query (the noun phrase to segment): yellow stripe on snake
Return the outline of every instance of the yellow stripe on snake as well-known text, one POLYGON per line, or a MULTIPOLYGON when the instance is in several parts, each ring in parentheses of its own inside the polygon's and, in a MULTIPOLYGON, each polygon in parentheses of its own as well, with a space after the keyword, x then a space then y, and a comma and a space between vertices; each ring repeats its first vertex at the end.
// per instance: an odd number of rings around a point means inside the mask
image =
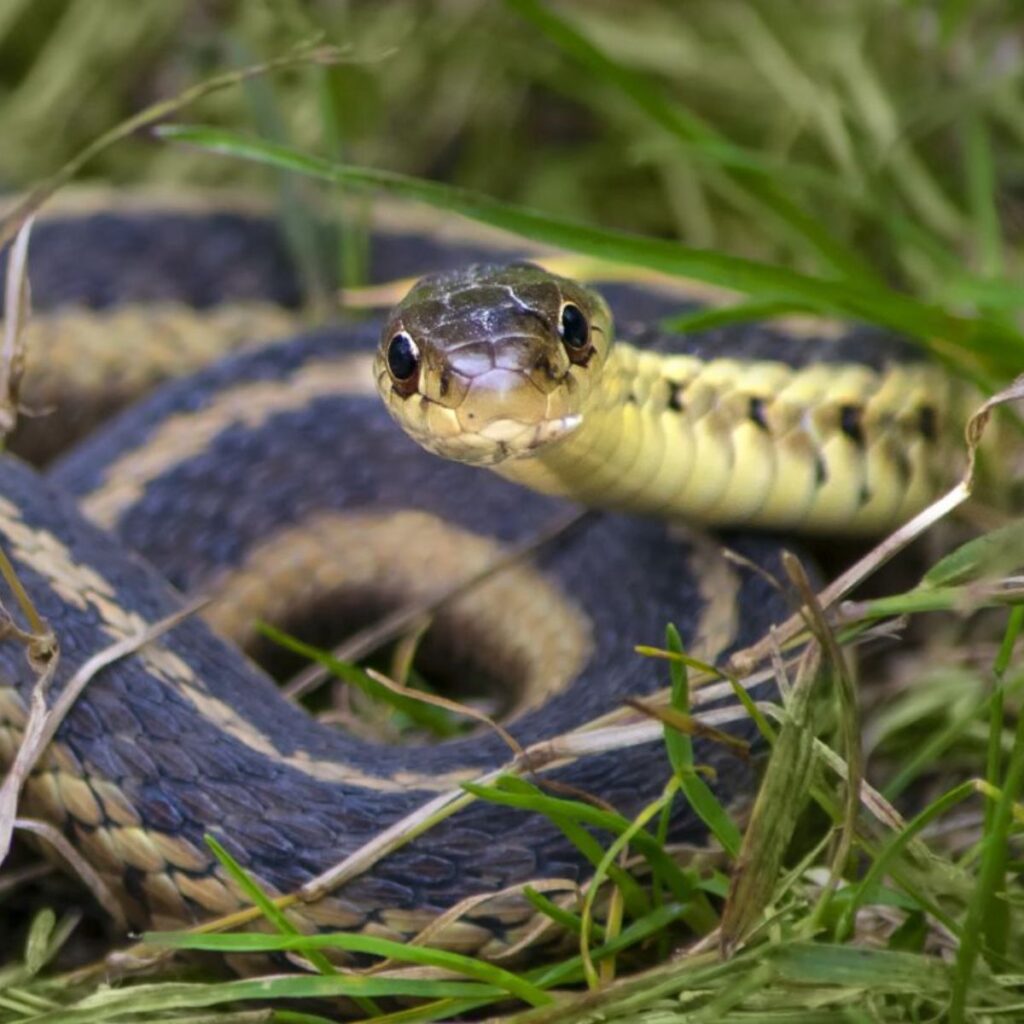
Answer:
MULTIPOLYGON (((213 593, 210 611, 101 672, 76 704, 25 788, 23 811, 54 821, 112 889, 133 925, 182 925, 235 910, 246 901, 202 841, 212 834, 272 893, 292 892, 443 791, 506 763, 510 751, 489 729, 427 745, 386 745, 319 722, 286 698, 238 647, 285 675, 295 668, 255 627, 263 619, 327 646, 395 608, 427 599, 475 573, 558 515, 564 497, 648 515, 601 514, 562 537, 535 561, 499 574, 436 614, 417 661, 429 673, 497 693, 497 713, 523 746, 561 734, 666 685, 663 668, 634 654, 635 643, 660 643, 666 622, 676 622, 693 654, 711 662, 758 638, 789 611, 761 572, 728 562, 714 543, 681 521, 838 533, 883 531, 921 507, 955 468, 962 397, 947 377, 904 344, 863 331, 810 340, 756 325, 678 339, 652 330, 614 344, 610 310, 596 293, 530 265, 480 264, 505 253, 494 239, 442 237, 399 221, 373 235, 374 280, 439 270, 410 293, 385 322, 329 327, 231 357, 160 389, 93 433, 42 476, 10 456, 0 465, 0 542, 61 647, 51 698, 92 654, 181 608, 182 594, 213 593), (395 428, 373 391, 376 383, 389 410, 423 446, 559 497, 550 497, 420 450, 395 428)), ((30 267, 40 312, 34 329, 51 354, 30 353, 26 398, 55 410, 22 423, 18 444, 37 459, 131 398, 138 382, 151 383, 217 354, 213 336, 197 336, 221 302, 248 308, 247 319, 214 313, 230 324, 228 347, 283 333, 300 296, 270 223, 246 213, 157 208, 46 220, 38 227, 30 267), (69 340, 86 334, 93 350, 75 355, 69 340)), ((586 879, 581 855, 546 818, 476 801, 321 899, 290 911, 298 925, 407 938, 468 895, 494 894, 433 936, 435 943, 495 956, 523 937, 535 914, 518 890, 529 879, 586 879)), ((658 743, 583 758, 548 775, 631 816, 659 794, 671 771, 658 743)), ((10 631, 0 644, 0 764, 10 764, 22 735, 35 672, 10 631)), ((607 293, 621 320, 652 320, 679 306, 678 296, 613 286, 607 293)), ((718 744, 697 744, 725 798, 749 785, 748 771, 718 744)), ((726 542, 768 573, 778 570, 777 541, 733 532, 726 542)), ((680 802, 671 836, 701 840, 703 828, 680 802)), ((16 602, 5 588, 2 605, 18 618, 16 602)))

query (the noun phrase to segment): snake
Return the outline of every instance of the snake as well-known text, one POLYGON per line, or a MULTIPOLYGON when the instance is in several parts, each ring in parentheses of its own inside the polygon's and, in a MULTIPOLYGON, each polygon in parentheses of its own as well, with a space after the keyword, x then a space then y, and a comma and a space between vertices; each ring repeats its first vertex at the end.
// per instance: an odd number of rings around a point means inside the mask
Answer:
MULTIPOLYGON (((700 308, 707 297, 675 286, 583 285, 539 266, 521 241, 380 204, 370 241, 369 280, 420 279, 390 312, 313 327, 304 321, 302 286, 273 216, 235 201, 103 195, 53 208, 36 226, 29 264, 36 313, 28 331, 23 417, 0 464, 0 545, 60 649, 49 701, 93 655, 179 612, 190 594, 212 598, 205 610, 99 672, 73 706, 24 786, 21 812, 55 824, 107 887, 132 927, 181 927, 236 912, 248 899, 204 842, 211 835, 271 895, 294 893, 436 799, 509 763, 507 742, 486 726, 435 742, 381 743, 355 725, 330 726, 284 695, 264 665, 283 675, 296 667, 262 633, 261 620, 321 646, 468 580, 579 502, 605 509, 436 610, 416 660, 444 680, 482 680, 506 729, 524 748, 585 728, 668 684, 665 664, 637 655, 635 644, 661 645, 667 622, 677 625, 687 651, 712 664, 758 639, 792 610, 774 581, 790 533, 879 533, 925 505, 956 463, 962 388, 911 344, 865 327, 748 324, 677 335, 656 326, 668 312, 700 308)), ((433 926, 432 943, 497 958, 539 940, 538 914, 522 892, 531 880, 584 885, 594 868, 547 816, 477 799, 288 913, 298 927, 407 939, 433 926)), ((573 758, 535 776, 630 819, 660 796, 672 772, 660 740, 638 742, 573 758)), ((12 624, 0 641, 0 766, 13 762, 40 668, 27 656, 17 598, 5 583, 0 598, 12 624)), ((720 743, 697 738, 695 755, 726 802, 751 788, 751 768, 720 743)), ((705 842, 700 819, 677 797, 668 839, 705 842)), ((754 741, 754 725, 721 699, 722 720, 737 738, 754 741)))

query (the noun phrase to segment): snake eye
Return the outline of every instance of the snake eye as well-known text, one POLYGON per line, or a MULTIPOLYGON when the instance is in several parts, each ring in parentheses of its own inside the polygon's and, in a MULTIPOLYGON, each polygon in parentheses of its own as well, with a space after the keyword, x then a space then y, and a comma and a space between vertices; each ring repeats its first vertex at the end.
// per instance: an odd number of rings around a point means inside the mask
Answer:
POLYGON ((420 350, 410 335, 404 331, 400 331, 393 336, 388 345, 386 357, 389 371, 395 382, 407 385, 413 381, 418 370, 420 361, 420 350))
POLYGON ((586 317, 576 304, 568 302, 563 305, 560 316, 559 333, 563 342, 569 349, 577 351, 582 350, 587 344, 589 340, 589 327, 586 317))

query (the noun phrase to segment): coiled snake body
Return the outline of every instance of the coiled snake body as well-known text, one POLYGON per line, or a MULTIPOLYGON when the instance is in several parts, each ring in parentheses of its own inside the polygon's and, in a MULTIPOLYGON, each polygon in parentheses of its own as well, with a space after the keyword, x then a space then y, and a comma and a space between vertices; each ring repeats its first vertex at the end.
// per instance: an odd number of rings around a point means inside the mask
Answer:
MULTIPOLYGON (((271 892, 290 893, 432 798, 508 760, 508 748, 489 730, 427 746, 388 746, 315 722, 227 640, 265 657, 255 621, 329 626, 326 640, 465 578, 556 515, 561 501, 423 452, 399 433, 374 393, 375 375, 393 412, 429 447, 469 449, 483 463, 553 440, 537 460, 513 459, 496 468, 545 490, 650 511, 684 511, 709 522, 877 530, 924 503, 950 456, 944 437, 953 401, 944 377, 897 345, 864 333, 810 341, 757 327, 680 340, 652 334, 612 353, 608 312, 593 294, 531 268, 462 270, 420 287, 386 322, 313 331, 221 360, 129 408, 40 475, 12 457, 0 462, 0 543, 61 646, 55 693, 91 654, 180 608, 182 592, 215 594, 205 622, 194 619, 100 673, 77 702, 25 789, 25 811, 54 820, 108 883, 134 924, 176 925, 232 911, 244 901, 203 844, 211 833, 271 892), (566 431, 523 426, 524 411, 537 406, 566 431), (391 349, 398 335, 413 342, 414 373, 391 349), (575 389, 584 404, 570 409, 554 397, 559 386, 575 389), (501 412, 483 412, 495 392, 501 412)), ((666 622, 675 622, 693 653, 712 661, 755 639, 789 611, 761 573, 724 561, 716 546, 660 519, 606 514, 561 537, 535 564, 506 571, 437 614, 422 656, 449 676, 482 676, 503 694, 508 727, 523 745, 565 732, 665 684, 662 671, 632 652, 636 643, 660 643, 666 622)), ((278 308, 299 298, 268 222, 245 213, 152 209, 54 219, 38 229, 31 268, 38 308, 39 385, 57 413, 21 424, 20 449, 38 458, 100 415, 88 401, 124 402, 138 385, 210 358, 213 342, 194 343, 217 317, 233 343, 288 333, 289 316, 278 308), (77 333, 93 348, 75 357, 68 346, 77 333)), ((496 954, 519 938, 533 911, 510 887, 534 878, 581 879, 587 872, 573 847, 541 817, 477 801, 318 901, 293 911, 303 925, 408 937, 468 894, 495 893, 433 939, 467 951, 496 954)), ((633 814, 661 792, 670 770, 657 744, 581 758, 549 776, 633 814)), ((401 222, 374 235, 375 280, 454 267, 495 255, 496 240, 444 238, 401 222)), ((0 642, 0 763, 9 763, 19 742, 35 673, 15 637, 0 642)), ((618 288, 608 292, 623 318, 650 318, 679 307, 679 299, 618 288)), ((777 569, 779 547, 773 540, 734 533, 727 543, 769 573, 777 569)), ((711 743, 698 751, 728 796, 747 773, 711 743)), ((697 839, 702 831, 680 806, 672 834, 697 839)))

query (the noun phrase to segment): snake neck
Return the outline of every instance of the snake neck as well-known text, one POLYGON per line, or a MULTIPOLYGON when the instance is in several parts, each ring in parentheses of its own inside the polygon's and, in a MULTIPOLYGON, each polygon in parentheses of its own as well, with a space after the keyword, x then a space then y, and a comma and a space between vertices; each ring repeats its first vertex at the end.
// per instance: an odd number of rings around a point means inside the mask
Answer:
POLYGON ((768 529, 792 529, 814 533, 875 533, 894 527, 934 499, 940 487, 954 479, 963 461, 959 431, 971 396, 937 366, 926 362, 894 362, 881 369, 858 363, 819 362, 797 367, 775 360, 705 359, 693 355, 652 352, 619 341, 608 356, 600 385, 589 398, 582 425, 568 438, 530 458, 506 462, 495 468, 501 475, 547 493, 642 514, 655 514, 722 526, 745 524, 768 529))

